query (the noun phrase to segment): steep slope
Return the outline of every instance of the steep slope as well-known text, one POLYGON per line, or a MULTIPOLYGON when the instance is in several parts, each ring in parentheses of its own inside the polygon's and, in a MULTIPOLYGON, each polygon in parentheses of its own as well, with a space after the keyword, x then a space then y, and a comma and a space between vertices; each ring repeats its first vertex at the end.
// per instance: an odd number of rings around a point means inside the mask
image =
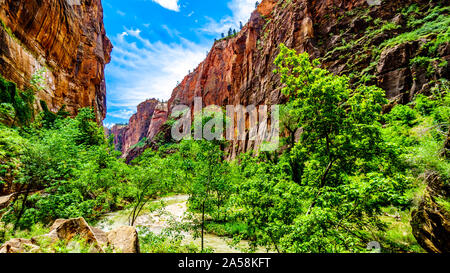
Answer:
POLYGON ((129 151, 136 147, 145 145, 147 139, 153 139, 167 119, 167 104, 154 99, 150 99, 138 105, 136 114, 131 117, 128 125, 114 125, 109 131, 110 134, 114 134, 114 142, 116 149, 123 152, 123 156, 126 157, 129 151))
MULTIPOLYGON (((205 60, 174 89, 168 104, 168 116, 175 105, 181 104, 189 106, 193 111, 194 97, 202 97, 204 106, 211 105, 269 105, 283 103, 286 99, 281 93, 281 86, 278 76, 272 72, 275 68, 273 63, 278 53, 278 46, 283 43, 299 52, 307 52, 313 57, 322 61, 323 66, 334 73, 348 75, 355 85, 361 83, 374 84, 386 90, 387 97, 394 103, 407 103, 418 93, 430 93, 434 84, 449 77, 448 61, 450 57, 450 48, 447 37, 450 25, 447 7, 443 1, 409 0, 403 1, 329 0, 308 1, 304 0, 263 0, 253 13, 249 21, 238 34, 218 41, 213 46, 205 60)), ((257 149, 257 143, 250 141, 234 141, 228 152, 231 158, 242 152, 257 149)))
POLYGON ((40 70, 45 71, 46 87, 36 95, 38 100, 42 100, 46 102, 50 110, 57 111, 62 105, 66 105, 68 111, 74 115, 80 107, 95 107, 97 119, 100 123, 105 117, 106 111, 106 89, 104 77, 104 67, 110 60, 112 45, 106 35, 103 22, 103 13, 101 0, 14 0, 2 0, 0 4, 0 19, 2 24, 0 28, 0 74, 7 79, 13 81, 23 90, 27 87, 33 74, 40 70))
MULTIPOLYGON (((336 74, 344 74, 349 76, 355 85, 360 83, 375 84, 385 89, 388 97, 394 103, 406 103, 417 93, 429 93, 435 83, 449 78, 448 60, 450 59, 450 48, 447 37, 450 26, 448 8, 443 1, 407 0, 403 1, 329 0, 263 0, 251 16, 250 20, 238 34, 218 41, 213 46, 206 59, 175 88, 168 103, 169 115, 174 106, 180 104, 189 106, 193 109, 194 97, 202 97, 204 106, 215 104, 221 106, 229 105, 274 104, 283 103, 286 99, 282 94, 278 76, 273 73, 275 67, 273 63, 278 53, 278 45, 283 43, 299 52, 307 52, 313 57, 321 60, 324 67, 336 74)), ((235 141, 229 151, 230 158, 241 152, 257 148, 253 141, 235 141)))
POLYGON ((440 205, 438 199, 447 198, 450 196, 450 187, 437 173, 431 172, 425 174, 425 181, 427 185, 424 195, 420 201, 418 208, 413 211, 411 223, 413 234, 422 247, 429 252, 434 253, 450 253, 450 212, 440 205))

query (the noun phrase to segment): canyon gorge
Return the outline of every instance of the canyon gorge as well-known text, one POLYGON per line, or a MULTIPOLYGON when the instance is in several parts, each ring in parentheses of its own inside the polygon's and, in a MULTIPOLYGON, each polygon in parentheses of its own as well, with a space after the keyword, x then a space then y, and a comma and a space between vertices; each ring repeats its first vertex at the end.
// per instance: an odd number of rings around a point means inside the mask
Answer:
MULTIPOLYGON (((108 107, 105 68, 110 61, 113 45, 107 36, 101 0, 0 0, 0 69, 3 105, 8 110, 17 106, 5 99, 12 86, 24 91, 32 89, 36 75, 42 78, 35 93, 33 109, 37 122, 25 125, 0 124, 0 221, 5 218, 14 234, 16 227, 54 223, 48 231, 28 239, 13 239, 0 248, 0 252, 25 252, 27 246, 39 253, 39 239, 47 236, 55 242, 83 234, 87 239, 102 245, 96 252, 118 251, 140 253, 139 236, 148 240, 144 248, 153 251, 155 237, 139 234, 136 228, 100 231, 94 223, 105 220, 105 226, 117 224, 135 226, 134 219, 156 228, 162 216, 153 223, 154 210, 169 207, 183 215, 202 203, 194 198, 214 192, 209 203, 216 204, 206 217, 219 220, 209 227, 217 233, 213 237, 244 235, 246 244, 273 229, 286 252, 302 252, 307 243, 326 238, 340 246, 332 251, 349 251, 347 243, 332 232, 339 232, 357 242, 357 251, 365 251, 365 239, 374 237, 381 240, 395 252, 426 252, 441 253, 450 251, 449 183, 450 131, 448 127, 448 80, 450 76, 449 9, 447 1, 411 0, 376 1, 372 0, 262 0, 239 31, 215 40, 205 59, 176 85, 167 101, 157 98, 147 99, 139 104, 127 123, 103 127, 108 107), (295 139, 274 153, 234 160, 244 153, 258 150, 260 142, 251 140, 247 129, 245 139, 215 146, 206 141, 187 145, 173 140, 170 133, 175 105, 186 105, 194 115, 194 98, 202 97, 203 106, 270 105, 296 106, 283 91, 285 85, 275 63, 282 44, 299 53, 307 53, 323 69, 331 72, 327 79, 345 79, 345 89, 356 93, 360 85, 375 86, 384 89, 387 101, 374 110, 370 106, 339 98, 349 105, 366 109, 359 112, 365 118, 351 120, 368 131, 359 131, 346 118, 355 111, 352 107, 338 109, 344 133, 335 132, 335 143, 318 133, 318 140, 298 148, 303 130, 298 121, 293 131, 283 128, 282 134, 295 139), (314 227, 327 224, 328 239, 319 232, 310 236, 307 226, 314 227), (357 231, 357 235, 331 222, 342 217, 348 228, 357 231), (360 210, 349 219, 340 212, 354 206, 360 210), (267 218, 253 212, 254 206, 263 211, 273 210, 267 218), (263 226, 285 208, 284 214, 269 227, 263 226), (384 223, 395 225, 394 235, 387 233, 384 223), (212 176, 219 177, 213 190, 209 189, 212 176), (363 147, 380 145, 367 155, 363 147), (120 221, 108 224, 108 212, 111 219, 119 215, 120 221), (57 116, 60 110, 66 110, 70 118, 57 116), (317 216, 329 214, 334 216, 324 220, 317 216), (165 206, 161 200, 176 202, 165 206), (317 215, 309 213, 316 208, 317 215)), ((279 249, 273 239, 264 238, 258 242, 272 252, 279 249)), ((315 250, 331 244, 320 242, 315 250)), ((202 218, 205 222, 205 198, 202 218)), ((191 215, 199 216, 199 209, 191 215)))
MULTIPOLYGON (((338 75, 350 75, 354 85, 361 83, 374 84, 384 89, 392 104, 409 102, 416 93, 429 94, 432 87, 428 82, 450 77, 448 65, 442 67, 436 59, 430 66, 437 68, 427 74, 427 67, 410 63, 410 60, 423 53, 423 46, 436 37, 432 33, 426 38, 387 45, 394 38, 408 32, 407 19, 399 10, 406 5, 416 3, 426 5, 428 1, 383 1, 379 4, 363 0, 319 0, 313 1, 297 0, 287 1, 263 0, 252 14, 250 20, 237 35, 216 41, 205 60, 192 72, 184 78, 173 91, 167 107, 167 115, 162 114, 159 119, 168 119, 175 105, 188 105, 193 112, 194 97, 202 97, 204 106, 213 105, 223 106, 230 105, 270 105, 284 103, 286 99, 281 92, 282 86, 278 76, 272 72, 275 68, 274 61, 279 51, 278 46, 282 43, 298 52, 308 52, 312 58, 320 60, 324 68, 338 75), (391 29, 381 30, 383 26, 376 23, 381 20, 396 26, 391 29)), ((142 130, 132 129, 138 124, 149 124, 148 111, 146 107, 138 107, 137 114, 130 119, 129 130, 119 130, 120 126, 113 129, 116 138, 124 141, 125 145, 120 141, 116 141, 117 148, 128 155, 130 148, 146 137, 147 147, 151 146, 151 141, 155 134, 142 134, 147 130, 148 125, 142 130)), ((237 154, 257 148, 254 141, 234 141, 228 152, 233 159, 237 154)), ((450 46, 445 42, 438 49, 437 57, 443 62, 450 60, 450 46)), ((135 156, 144 149, 136 148, 131 154, 135 156)))

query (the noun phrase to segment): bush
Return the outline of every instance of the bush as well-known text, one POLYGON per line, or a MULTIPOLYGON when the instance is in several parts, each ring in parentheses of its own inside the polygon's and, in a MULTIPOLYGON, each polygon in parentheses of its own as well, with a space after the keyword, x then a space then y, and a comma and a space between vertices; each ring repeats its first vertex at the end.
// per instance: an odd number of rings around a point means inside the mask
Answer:
POLYGON ((397 122, 404 125, 411 127, 416 124, 416 120, 418 116, 416 111, 415 111, 408 106, 404 105, 396 105, 387 116, 386 119, 391 122, 397 122))

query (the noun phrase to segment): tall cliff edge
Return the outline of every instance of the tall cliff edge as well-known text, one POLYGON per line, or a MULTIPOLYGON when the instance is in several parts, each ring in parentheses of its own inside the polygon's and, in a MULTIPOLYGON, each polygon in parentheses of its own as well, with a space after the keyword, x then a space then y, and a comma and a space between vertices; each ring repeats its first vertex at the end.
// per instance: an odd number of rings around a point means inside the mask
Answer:
POLYGON ((44 75, 46 82, 44 89, 36 94, 37 100, 42 100, 46 102, 50 110, 57 111, 62 105, 66 105, 66 109, 74 116, 78 109, 84 107, 93 107, 95 111, 98 122, 102 121, 106 114, 106 89, 104 71, 105 65, 110 62, 110 54, 113 46, 106 35, 103 20, 102 0, 0 0, 0 74, 5 78, 16 83, 20 89, 26 89, 32 77, 37 71, 45 71, 44 75))
MULTIPOLYGON (((221 106, 230 105, 245 105, 278 104, 287 101, 281 93, 279 77, 272 72, 275 68, 273 63, 279 51, 279 45, 283 43, 299 52, 308 52, 312 58, 318 58, 327 69, 336 74, 349 76, 354 85, 361 83, 374 84, 386 90, 387 97, 394 103, 408 103, 414 95, 420 93, 429 93, 434 83, 440 80, 449 78, 450 47, 448 42, 440 42, 446 30, 442 23, 449 27, 448 16, 448 9, 435 9, 438 5, 445 7, 445 1, 406 0, 382 1, 350 0, 263 0, 251 16, 249 21, 238 34, 218 41, 213 46, 205 60, 174 89, 168 104, 168 116, 175 105, 181 104, 193 107, 195 97, 202 97, 204 106, 215 104, 221 106), (411 61, 418 56, 430 60, 426 65, 411 61), (425 49, 431 44, 436 48, 434 52, 425 49)), ((242 152, 255 149, 257 144, 251 141, 235 141, 228 152, 231 158, 242 152)), ((140 152, 133 152, 129 154, 136 156, 140 152)))

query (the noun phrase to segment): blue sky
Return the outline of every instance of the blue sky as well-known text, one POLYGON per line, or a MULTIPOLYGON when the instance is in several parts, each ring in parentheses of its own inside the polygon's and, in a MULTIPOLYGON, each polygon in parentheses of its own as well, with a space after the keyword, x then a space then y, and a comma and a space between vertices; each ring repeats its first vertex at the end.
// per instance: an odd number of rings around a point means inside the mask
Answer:
POLYGON ((104 18, 107 34, 114 46, 111 63, 106 67, 107 99, 108 114, 103 124, 110 126, 115 123, 127 123, 130 116, 136 112, 136 106, 147 98, 169 99, 172 91, 176 86, 177 82, 182 80, 189 70, 193 70, 206 57, 206 53, 211 47, 215 38, 219 38, 222 32, 226 33, 230 27, 238 29, 240 21, 246 23, 256 5, 254 0, 114 0, 103 0, 104 18))

